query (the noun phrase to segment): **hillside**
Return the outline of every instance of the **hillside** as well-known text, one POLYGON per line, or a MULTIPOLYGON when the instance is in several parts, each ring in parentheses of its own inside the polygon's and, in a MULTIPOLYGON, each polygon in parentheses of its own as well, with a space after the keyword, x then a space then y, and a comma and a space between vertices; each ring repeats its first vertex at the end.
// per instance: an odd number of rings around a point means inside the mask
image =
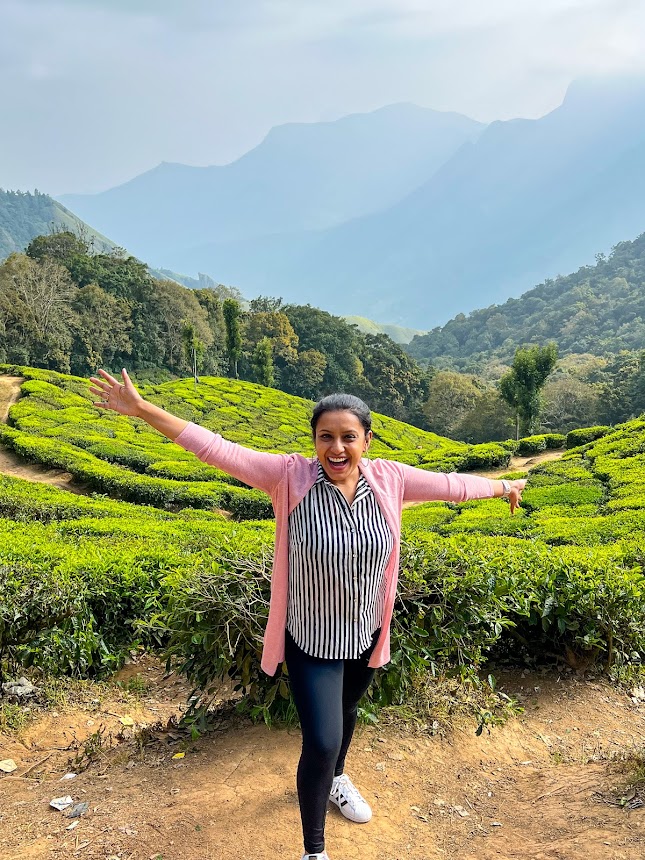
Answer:
POLYGON ((467 316, 460 314, 445 325, 415 337, 405 349, 414 357, 442 367, 473 368, 494 359, 510 362, 518 345, 554 341, 558 346, 560 355, 590 353, 598 355, 611 355, 623 350, 641 350, 645 343, 645 232, 635 240, 622 242, 616 246, 608 257, 600 255, 595 265, 582 267, 575 273, 544 282, 517 299, 476 311, 467 316))
MULTIPOLYGON (((188 249, 212 242, 233 242, 300 231, 322 229, 392 205, 428 179, 460 146, 474 139, 484 126, 458 114, 438 112, 408 104, 396 104, 369 113, 347 116, 333 122, 293 123, 273 128, 259 145, 234 162, 224 166, 197 167, 164 163, 120 186, 96 195, 65 195, 60 198, 64 204, 152 264, 180 271, 197 272, 196 260, 181 266, 174 264, 188 249)), ((215 258, 209 266, 198 269, 223 280, 215 258)), ((250 296, 254 292, 238 276, 229 281, 250 296)), ((271 294, 280 295, 277 283, 271 294)))
POLYGON ((247 293, 279 294, 290 300, 323 304, 330 312, 363 315, 376 320, 428 329, 462 311, 517 296, 538 281, 592 262, 595 253, 643 231, 645 219, 642 203, 645 191, 645 83, 620 81, 611 83, 588 82, 572 85, 562 106, 541 119, 494 122, 473 143, 461 147, 428 181, 391 208, 330 229, 227 243, 220 240, 190 249, 172 260, 174 269, 216 271, 219 279, 239 286, 247 293))
POLYGON ((61 204, 47 195, 37 192, 13 192, 0 189, 0 261, 13 252, 22 252, 35 236, 50 234, 53 231, 65 230, 84 237, 97 252, 105 252, 114 247, 113 243, 81 220, 61 204))
POLYGON ((408 344, 417 335, 425 334, 417 329, 409 328, 392 324, 379 324, 365 317, 359 316, 348 316, 344 319, 349 323, 357 326, 360 331, 367 334, 377 334, 381 333, 385 334, 392 339, 395 343, 403 345, 408 344))

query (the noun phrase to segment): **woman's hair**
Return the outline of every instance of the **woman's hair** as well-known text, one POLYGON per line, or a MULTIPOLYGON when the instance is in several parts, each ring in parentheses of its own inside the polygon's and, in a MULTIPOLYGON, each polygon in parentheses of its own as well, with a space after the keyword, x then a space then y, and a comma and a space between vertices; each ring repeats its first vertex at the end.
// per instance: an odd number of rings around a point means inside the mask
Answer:
POLYGON ((353 395, 341 393, 335 393, 322 398, 314 407, 311 419, 311 424, 312 432, 315 436, 317 424, 320 417, 325 413, 339 411, 349 411, 359 420, 364 429, 366 434, 371 430, 371 415, 369 407, 359 398, 353 395))

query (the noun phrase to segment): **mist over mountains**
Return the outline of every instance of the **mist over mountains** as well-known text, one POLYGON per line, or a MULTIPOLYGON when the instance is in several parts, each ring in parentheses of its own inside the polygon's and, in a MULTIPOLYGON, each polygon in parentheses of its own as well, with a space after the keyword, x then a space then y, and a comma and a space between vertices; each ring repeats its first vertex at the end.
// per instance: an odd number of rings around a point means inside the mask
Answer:
MULTIPOLYGON (((59 199, 90 224, 101 224, 107 234, 149 263, 172 268, 172 259, 187 259, 187 271, 196 272, 190 249, 213 243, 234 245, 240 241, 261 241, 276 234, 288 235, 335 226, 355 217, 390 207, 424 182, 463 144, 476 138, 485 126, 458 114, 438 112, 408 104, 397 104, 366 114, 349 115, 333 122, 287 124, 272 129, 259 145, 228 166, 197 167, 164 163, 125 184, 96 195, 65 195, 59 199)), ((220 279, 217 253, 205 257, 213 261, 212 274, 220 279)))
POLYGON ((431 328, 457 314, 516 297, 542 280, 592 262, 595 254, 645 230, 645 80, 610 80, 573 83, 561 107, 539 119, 495 122, 485 128, 464 117, 399 104, 332 123, 296 124, 275 128, 259 146, 227 167, 194 168, 166 164, 104 194, 60 198, 79 216, 151 264, 187 272, 207 272, 219 281, 237 286, 247 295, 282 295, 287 301, 308 302, 340 315, 353 314, 418 328, 431 328))

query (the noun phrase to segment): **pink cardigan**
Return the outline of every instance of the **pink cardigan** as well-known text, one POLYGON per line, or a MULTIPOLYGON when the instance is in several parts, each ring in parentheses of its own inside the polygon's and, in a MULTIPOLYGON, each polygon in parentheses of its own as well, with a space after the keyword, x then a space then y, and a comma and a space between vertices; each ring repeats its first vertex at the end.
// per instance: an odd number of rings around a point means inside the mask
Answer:
MULTIPOLYGON (((271 497, 276 519, 276 532, 269 615, 264 640, 261 668, 268 674, 273 676, 284 659, 284 648, 289 576, 288 553, 288 517, 313 485, 317 477, 318 461, 298 454, 273 454, 252 450, 226 440, 219 435, 190 422, 175 441, 203 461, 228 473, 249 485, 264 491, 271 497)), ((359 468, 372 489, 393 536, 394 546, 385 571, 386 589, 382 630, 369 662, 372 667, 383 666, 390 658, 389 632, 396 591, 400 550, 401 512, 404 501, 429 501, 436 500, 460 502, 470 499, 493 497, 493 489, 490 479, 470 475, 434 473, 392 461, 375 458, 359 468)))

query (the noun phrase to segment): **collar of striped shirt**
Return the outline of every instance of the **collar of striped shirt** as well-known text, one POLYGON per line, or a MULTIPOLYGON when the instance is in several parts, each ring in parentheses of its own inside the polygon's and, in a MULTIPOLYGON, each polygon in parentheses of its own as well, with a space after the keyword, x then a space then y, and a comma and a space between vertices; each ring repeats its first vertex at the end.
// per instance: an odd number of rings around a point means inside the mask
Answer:
MULTIPOLYGON (((354 499, 354 503, 368 495, 372 494, 371 487, 361 472, 359 472, 359 477, 356 488, 356 493, 354 499)), ((340 493, 340 491, 329 478, 325 472, 320 462, 318 462, 318 472, 314 486, 323 483, 327 484, 331 488, 340 493)))

